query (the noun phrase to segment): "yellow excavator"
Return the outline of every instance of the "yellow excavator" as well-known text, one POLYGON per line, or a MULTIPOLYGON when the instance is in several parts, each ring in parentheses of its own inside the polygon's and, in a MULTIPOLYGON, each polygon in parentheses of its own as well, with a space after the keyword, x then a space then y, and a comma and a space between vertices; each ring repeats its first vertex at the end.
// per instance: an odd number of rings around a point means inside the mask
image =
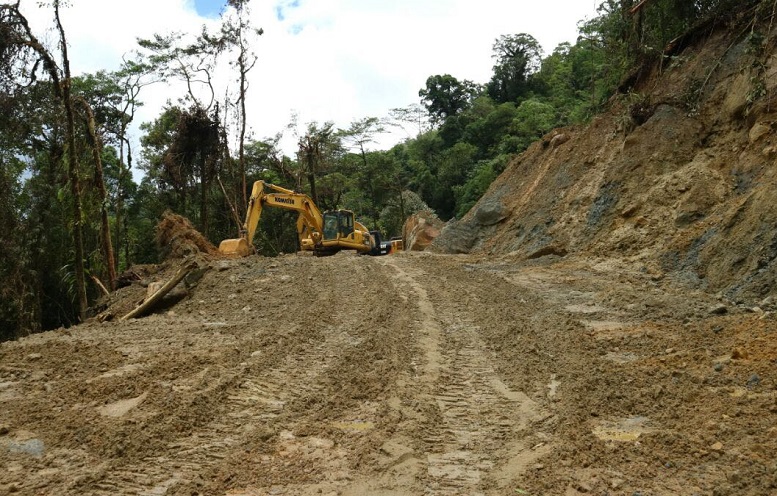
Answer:
POLYGON ((335 210, 322 213, 309 196, 259 180, 254 183, 248 206, 245 222, 237 239, 226 239, 219 244, 219 251, 224 255, 247 256, 253 252, 253 239, 256 232, 262 211, 265 206, 281 208, 298 212, 297 231, 301 249, 305 251, 312 251, 317 255, 330 255, 344 249, 355 250, 360 253, 377 255, 375 239, 365 226, 355 220, 353 211, 347 210, 335 210))

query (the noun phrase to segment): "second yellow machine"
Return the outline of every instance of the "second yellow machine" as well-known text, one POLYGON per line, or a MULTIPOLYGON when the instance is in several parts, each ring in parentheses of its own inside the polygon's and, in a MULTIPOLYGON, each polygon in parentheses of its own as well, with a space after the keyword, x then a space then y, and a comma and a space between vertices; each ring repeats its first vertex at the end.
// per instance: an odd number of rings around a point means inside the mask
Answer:
POLYGON ((313 251, 318 255, 330 255, 345 248, 366 254, 377 254, 375 240, 366 227, 355 220, 353 211, 347 210, 335 210, 322 213, 309 196, 262 181, 258 181, 254 183, 248 206, 245 222, 238 238, 225 240, 220 243, 219 250, 222 254, 241 256, 247 256, 253 252, 253 241, 264 206, 276 207, 299 212, 297 223, 297 231, 301 249, 307 251, 313 251))

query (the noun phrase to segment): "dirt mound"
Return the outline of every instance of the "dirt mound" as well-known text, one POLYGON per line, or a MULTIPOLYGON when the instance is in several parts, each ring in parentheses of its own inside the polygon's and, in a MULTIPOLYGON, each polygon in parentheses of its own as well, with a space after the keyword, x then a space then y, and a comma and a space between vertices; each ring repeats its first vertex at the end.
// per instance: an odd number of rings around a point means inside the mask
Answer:
POLYGON ((191 223, 188 219, 166 210, 156 229, 156 241, 165 258, 185 258, 197 254, 218 255, 218 251, 191 223))
MULTIPOLYGON (((459 221, 445 229, 432 245, 433 250, 448 253, 510 254, 529 259, 546 255, 624 258, 638 263, 648 272, 666 274, 691 287, 722 293, 731 300, 757 302, 772 292, 777 274, 777 170, 774 163, 777 156, 777 117, 772 100, 777 90, 777 47, 770 43, 763 58, 755 59, 747 39, 732 40, 729 32, 712 33, 702 46, 687 47, 662 73, 657 70, 632 95, 616 97, 609 112, 597 118, 588 126, 555 130, 511 163, 476 206, 459 221), (754 101, 755 90, 761 88, 764 96, 754 101), (633 117, 636 108, 643 110, 638 121, 633 117)), ((766 37, 775 39, 776 31, 766 37)))

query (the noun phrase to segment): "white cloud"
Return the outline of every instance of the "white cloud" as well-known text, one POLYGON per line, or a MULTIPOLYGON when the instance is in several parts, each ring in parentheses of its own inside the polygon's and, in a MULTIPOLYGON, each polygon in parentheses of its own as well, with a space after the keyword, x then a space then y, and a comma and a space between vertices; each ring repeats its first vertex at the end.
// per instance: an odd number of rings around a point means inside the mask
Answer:
MULTIPOLYGON (((547 0, 543 1, 463 0, 252 0, 249 4, 255 26, 265 29, 254 48, 260 59, 250 75, 251 84, 247 101, 251 128, 257 137, 271 136, 285 127, 293 110, 299 112, 300 122, 333 120, 338 127, 346 127, 351 121, 369 116, 385 116, 390 108, 406 106, 419 100, 417 94, 429 75, 446 73, 483 84, 490 78, 492 65, 491 52, 493 41, 502 34, 531 33, 549 53, 559 42, 576 40, 578 20, 594 16, 597 0, 547 0)), ((197 16, 192 0, 72 0, 72 6, 63 11, 63 23, 70 41, 71 65, 75 74, 119 67, 122 55, 136 48, 136 38, 174 31, 197 33, 205 22, 213 26, 215 21, 197 16)), ((150 121, 158 115, 161 105, 168 99, 176 100, 181 94, 176 85, 148 87, 140 96, 145 102, 137 121, 150 121)), ((38 33, 52 26, 50 9, 38 9, 32 0, 23 0, 23 8, 38 33)), ((226 67, 217 75, 222 84, 234 87, 234 76, 226 67)))

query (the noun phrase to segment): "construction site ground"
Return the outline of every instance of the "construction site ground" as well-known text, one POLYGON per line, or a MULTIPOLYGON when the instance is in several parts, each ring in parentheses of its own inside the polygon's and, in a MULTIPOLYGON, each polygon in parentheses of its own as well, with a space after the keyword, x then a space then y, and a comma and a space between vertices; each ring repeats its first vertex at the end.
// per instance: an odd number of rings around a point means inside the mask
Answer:
MULTIPOLYGON (((512 258, 410 253, 373 258, 344 253, 324 258, 296 255, 210 261, 211 267, 176 305, 141 319, 89 323, 0 344, 0 494, 59 495, 576 495, 762 495, 777 492, 777 326, 773 314, 689 290, 636 264, 617 260, 576 260, 550 256, 527 262, 512 258)), ((117 316, 134 306, 146 290, 136 283, 119 291, 110 302, 117 316)), ((149 279, 170 277, 172 267, 149 279)))

